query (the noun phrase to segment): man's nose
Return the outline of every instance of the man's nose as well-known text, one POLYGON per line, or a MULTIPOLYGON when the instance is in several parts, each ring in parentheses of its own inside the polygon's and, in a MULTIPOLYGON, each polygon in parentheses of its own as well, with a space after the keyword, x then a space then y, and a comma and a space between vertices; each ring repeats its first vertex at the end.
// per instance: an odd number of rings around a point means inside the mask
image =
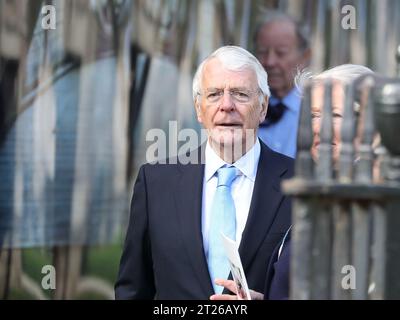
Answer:
POLYGON ((225 90, 223 93, 223 94, 220 101, 220 109, 226 111, 230 111, 234 109, 234 103, 233 98, 229 91, 225 90))
POLYGON ((278 60, 276 54, 273 52, 269 51, 263 55, 263 59, 262 62, 263 66, 268 67, 273 67, 277 64, 278 60))

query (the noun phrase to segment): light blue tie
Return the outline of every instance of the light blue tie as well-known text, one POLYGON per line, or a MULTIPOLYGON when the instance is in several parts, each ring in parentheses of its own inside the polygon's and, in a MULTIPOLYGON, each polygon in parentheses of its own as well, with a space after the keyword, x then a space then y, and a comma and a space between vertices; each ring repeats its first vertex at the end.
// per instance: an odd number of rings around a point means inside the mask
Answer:
POLYGON ((229 263, 224 251, 221 236, 221 232, 231 239, 235 241, 236 237, 236 213, 233 199, 231 193, 231 185, 236 176, 236 167, 222 167, 217 171, 218 179, 217 188, 212 202, 209 237, 208 266, 215 293, 221 293, 223 288, 223 287, 215 284, 214 281, 217 278, 227 279, 230 271, 229 263))

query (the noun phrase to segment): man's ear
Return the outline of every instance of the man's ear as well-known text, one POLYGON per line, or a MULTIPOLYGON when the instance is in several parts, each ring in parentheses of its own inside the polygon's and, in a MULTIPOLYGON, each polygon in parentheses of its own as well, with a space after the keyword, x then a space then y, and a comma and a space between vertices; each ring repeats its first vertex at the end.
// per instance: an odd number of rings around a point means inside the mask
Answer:
POLYGON ((307 68, 310 64, 311 59, 312 55, 312 53, 311 48, 307 48, 302 54, 302 69, 305 68, 307 68))
POLYGON ((267 112, 269 100, 269 97, 265 95, 262 102, 261 107, 262 107, 260 115, 260 123, 262 123, 265 119, 267 112))
POLYGON ((202 123, 202 116, 200 104, 198 100, 199 99, 196 99, 195 104, 195 112, 196 110, 197 119, 199 123, 202 123))

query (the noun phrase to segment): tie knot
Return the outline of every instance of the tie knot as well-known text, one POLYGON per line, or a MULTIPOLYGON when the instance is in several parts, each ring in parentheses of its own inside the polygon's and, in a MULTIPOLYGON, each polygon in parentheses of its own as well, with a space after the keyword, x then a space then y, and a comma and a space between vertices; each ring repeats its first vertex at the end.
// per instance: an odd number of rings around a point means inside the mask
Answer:
POLYGON ((219 169, 218 168, 217 174, 218 172, 218 187, 221 186, 225 186, 230 187, 232 183, 236 176, 236 168, 232 166, 233 167, 223 167, 219 169))
POLYGON ((281 102, 277 103, 279 104, 273 105, 269 105, 267 110, 267 114, 265 120, 260 126, 268 126, 272 124, 277 123, 282 117, 284 113, 287 108, 286 105, 281 102))
POLYGON ((283 114, 286 108, 286 106, 281 102, 280 102, 277 104, 272 106, 272 105, 269 106, 267 112, 267 119, 268 119, 273 123, 279 121, 283 114))

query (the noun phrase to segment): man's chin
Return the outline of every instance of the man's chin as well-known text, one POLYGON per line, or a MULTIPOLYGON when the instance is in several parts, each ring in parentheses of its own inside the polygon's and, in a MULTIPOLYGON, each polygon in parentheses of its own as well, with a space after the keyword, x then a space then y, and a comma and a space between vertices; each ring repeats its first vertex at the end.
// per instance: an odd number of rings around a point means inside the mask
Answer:
POLYGON ((231 147, 237 144, 242 144, 242 140, 240 139, 235 138, 233 135, 224 135, 220 136, 219 134, 219 136, 215 136, 211 137, 212 143, 213 141, 214 146, 222 148, 231 147))
POLYGON ((284 90, 285 90, 286 86, 285 88, 284 82, 280 79, 275 79, 268 82, 270 87, 271 92, 280 92, 284 90))
POLYGON ((247 151, 246 150, 254 144, 256 131, 252 130, 245 130, 239 129, 237 130, 212 130, 210 133, 210 139, 214 149, 221 151, 225 151, 230 150, 236 154, 236 152, 243 154, 247 151))
POLYGON ((227 128, 219 129, 221 128, 218 128, 211 130, 210 135, 212 139, 216 144, 228 146, 232 146, 239 143, 241 144, 243 141, 244 136, 244 132, 242 128, 227 128))

